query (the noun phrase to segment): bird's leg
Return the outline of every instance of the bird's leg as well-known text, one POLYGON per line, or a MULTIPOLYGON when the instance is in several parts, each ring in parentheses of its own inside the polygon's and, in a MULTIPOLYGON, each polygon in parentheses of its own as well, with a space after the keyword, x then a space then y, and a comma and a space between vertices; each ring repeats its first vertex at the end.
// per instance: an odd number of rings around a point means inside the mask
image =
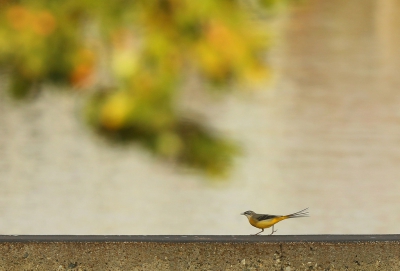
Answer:
POLYGON ((264 229, 261 230, 261 231, 253 235, 258 235, 264 231, 264 229))
POLYGON ((277 230, 274 230, 274 224, 272 227, 272 231, 270 235, 271 235, 275 232, 277 232, 277 230))

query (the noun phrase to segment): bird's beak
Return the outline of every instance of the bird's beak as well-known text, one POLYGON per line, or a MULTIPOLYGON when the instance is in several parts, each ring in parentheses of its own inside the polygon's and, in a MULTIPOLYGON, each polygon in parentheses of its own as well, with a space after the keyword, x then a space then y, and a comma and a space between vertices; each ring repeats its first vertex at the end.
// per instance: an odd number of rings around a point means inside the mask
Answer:
POLYGON ((240 213, 240 215, 244 215, 244 213, 240 213))

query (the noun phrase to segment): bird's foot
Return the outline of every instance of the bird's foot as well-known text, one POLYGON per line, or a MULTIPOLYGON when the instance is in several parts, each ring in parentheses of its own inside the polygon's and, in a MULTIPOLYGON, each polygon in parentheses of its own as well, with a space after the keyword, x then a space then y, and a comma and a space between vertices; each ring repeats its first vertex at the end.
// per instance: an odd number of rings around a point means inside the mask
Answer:
POLYGON ((271 232, 272 233, 268 235, 274 235, 272 234, 278 231, 279 230, 274 230, 271 232))

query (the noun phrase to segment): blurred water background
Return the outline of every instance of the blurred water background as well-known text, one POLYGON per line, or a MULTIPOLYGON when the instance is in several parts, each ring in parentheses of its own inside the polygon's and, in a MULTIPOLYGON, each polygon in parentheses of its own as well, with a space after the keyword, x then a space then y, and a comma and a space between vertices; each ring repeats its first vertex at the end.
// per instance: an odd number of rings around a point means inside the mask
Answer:
POLYGON ((208 97, 189 95, 187 103, 193 103, 215 127, 240 143, 244 151, 228 180, 224 182, 211 182, 156 159, 137 146, 113 147, 93 135, 81 121, 79 98, 67 93, 47 91, 42 97, 27 104, 14 103, 2 93, 0 104, 0 234, 224 234, 231 235, 257 233, 240 213, 249 209, 260 213, 287 214, 309 207, 311 217, 278 223, 276 234, 376 234, 399 233, 400 220, 400 107, 400 30, 400 2, 393 0, 312 0, 308 4, 289 11, 278 23, 283 32, 272 57, 277 76, 275 85, 253 93, 241 93, 214 101, 208 97))

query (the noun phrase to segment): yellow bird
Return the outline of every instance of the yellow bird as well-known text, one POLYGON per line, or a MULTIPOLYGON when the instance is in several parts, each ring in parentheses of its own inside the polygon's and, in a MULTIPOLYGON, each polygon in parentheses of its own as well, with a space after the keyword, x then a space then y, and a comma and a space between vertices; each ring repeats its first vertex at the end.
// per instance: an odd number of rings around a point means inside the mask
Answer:
POLYGON ((247 211, 243 213, 241 213, 241 215, 245 215, 248 219, 250 224, 255 227, 261 229, 261 231, 253 235, 257 235, 264 231, 265 228, 268 228, 272 226, 272 231, 270 235, 271 235, 278 230, 274 230, 274 224, 286 219, 291 218, 308 217, 309 215, 308 211, 305 211, 309 208, 307 208, 292 214, 282 216, 280 215, 258 214, 252 211, 247 211))

